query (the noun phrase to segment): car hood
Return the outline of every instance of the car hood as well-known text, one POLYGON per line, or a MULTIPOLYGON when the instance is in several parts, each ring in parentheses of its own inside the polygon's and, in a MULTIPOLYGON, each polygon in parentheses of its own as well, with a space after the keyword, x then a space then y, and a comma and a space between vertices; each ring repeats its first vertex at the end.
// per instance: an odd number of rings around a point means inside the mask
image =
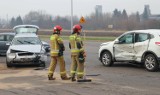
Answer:
POLYGON ((102 42, 101 46, 106 45, 113 42, 114 41, 111 41, 103 43, 102 42))
POLYGON ((10 46, 10 49, 24 52, 29 52, 40 53, 42 48, 42 46, 40 45, 13 45, 15 46, 10 46))

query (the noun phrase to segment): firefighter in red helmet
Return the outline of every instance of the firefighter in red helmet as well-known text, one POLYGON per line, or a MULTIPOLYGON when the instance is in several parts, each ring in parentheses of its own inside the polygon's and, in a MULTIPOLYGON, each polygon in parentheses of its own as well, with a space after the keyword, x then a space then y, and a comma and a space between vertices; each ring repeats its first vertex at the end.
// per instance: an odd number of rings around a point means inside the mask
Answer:
POLYGON ((74 81, 76 81, 75 74, 77 75, 77 80, 82 79, 83 79, 84 75, 84 65, 85 57, 86 57, 83 45, 82 39, 80 35, 81 29, 82 31, 82 26, 78 24, 76 25, 74 25, 73 28, 73 33, 70 35, 69 40, 69 46, 71 50, 71 58, 72 60, 70 72, 71 76, 71 80, 74 81))
POLYGON ((62 31, 62 27, 58 25, 54 27, 53 31, 53 35, 51 35, 50 40, 51 52, 50 50, 51 57, 51 61, 48 73, 48 79, 51 80, 55 80, 55 77, 54 79, 53 75, 58 61, 60 65, 59 64, 60 68, 60 75, 62 80, 68 80, 71 78, 67 77, 67 76, 65 68, 65 63, 63 55, 63 52, 65 49, 62 38, 61 39, 60 35, 62 31))

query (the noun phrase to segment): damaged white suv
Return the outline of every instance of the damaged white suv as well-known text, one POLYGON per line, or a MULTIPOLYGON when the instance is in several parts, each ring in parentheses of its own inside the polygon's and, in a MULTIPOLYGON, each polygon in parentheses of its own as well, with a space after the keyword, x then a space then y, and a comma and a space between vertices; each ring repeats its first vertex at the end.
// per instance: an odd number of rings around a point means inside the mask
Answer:
POLYGON ((113 41, 111 42, 102 43, 99 50, 99 58, 103 65, 106 66, 110 66, 115 62, 133 62, 140 63, 144 64, 145 68, 149 71, 157 71, 159 67, 160 59, 160 30, 154 29, 150 29, 146 30, 140 30, 130 31, 123 34, 119 37, 113 41))
POLYGON ((14 28, 14 29, 16 33, 15 37, 14 38, 10 44, 10 46, 6 54, 6 61, 7 67, 10 67, 16 64, 22 64, 20 65, 29 64, 33 64, 38 65, 45 66, 45 64, 47 60, 47 55, 45 54, 46 52, 41 41, 37 35, 36 34, 37 30, 38 32, 38 27, 30 25, 24 26, 26 25, 22 25, 20 26, 14 28))

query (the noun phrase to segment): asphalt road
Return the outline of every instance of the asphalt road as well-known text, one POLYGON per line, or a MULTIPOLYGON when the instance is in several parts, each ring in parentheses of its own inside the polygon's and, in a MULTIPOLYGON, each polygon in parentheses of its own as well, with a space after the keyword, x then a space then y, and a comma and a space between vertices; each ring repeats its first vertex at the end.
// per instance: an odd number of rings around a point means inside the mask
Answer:
MULTIPOLYGON (((59 76, 59 66, 57 66, 55 76, 57 79, 54 81, 48 81, 47 78, 47 70, 35 70, 33 69, 37 67, 16 67, 9 69, 5 68, 7 69, 0 70, 0 95, 160 95, 160 71, 158 72, 149 72, 147 71, 142 67, 138 65, 135 65, 127 63, 116 63, 111 67, 105 67, 99 62, 98 57, 98 49, 101 42, 86 42, 85 44, 87 53, 86 68, 86 74, 101 74, 98 76, 87 76, 87 77, 92 79, 92 83, 80 83, 68 81, 62 81, 59 76)), ((69 73, 70 62, 71 64, 70 55, 70 54, 67 41, 65 41, 66 50, 64 54, 66 65, 67 70, 69 73)), ((5 67, 5 57, 1 55, 0 60, 1 65, 5 67)), ((47 67, 49 66, 50 58, 48 57, 47 67)))

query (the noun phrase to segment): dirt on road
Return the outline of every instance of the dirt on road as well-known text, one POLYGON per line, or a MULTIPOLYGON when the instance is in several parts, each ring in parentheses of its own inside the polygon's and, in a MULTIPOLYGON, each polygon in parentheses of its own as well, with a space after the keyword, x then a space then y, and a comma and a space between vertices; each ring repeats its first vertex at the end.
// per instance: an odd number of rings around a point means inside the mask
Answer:
POLYGON ((6 65, 0 63, 0 70, 6 70, 7 69, 6 65))

